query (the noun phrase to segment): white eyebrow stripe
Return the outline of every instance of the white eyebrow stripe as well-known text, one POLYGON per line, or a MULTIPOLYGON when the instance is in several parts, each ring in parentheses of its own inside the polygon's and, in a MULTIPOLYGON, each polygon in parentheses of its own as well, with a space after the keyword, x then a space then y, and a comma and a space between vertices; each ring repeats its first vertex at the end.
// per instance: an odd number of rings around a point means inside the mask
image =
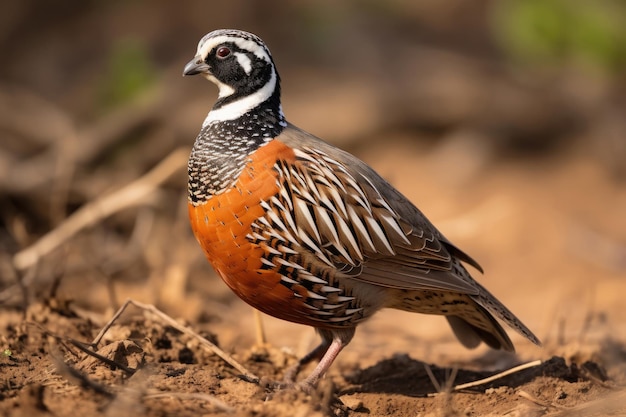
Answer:
POLYGON ((252 64, 251 60, 246 54, 239 52, 235 52, 234 54, 237 60, 247 75, 251 75, 250 74, 252 70, 252 64))
POLYGON ((210 38, 205 41, 204 37, 199 43, 197 50, 197 55, 198 55, 205 59, 211 50, 218 45, 225 43, 233 43, 241 49, 249 51, 255 54, 259 58, 271 63, 270 55, 264 47, 253 41, 231 36, 225 35, 210 38))

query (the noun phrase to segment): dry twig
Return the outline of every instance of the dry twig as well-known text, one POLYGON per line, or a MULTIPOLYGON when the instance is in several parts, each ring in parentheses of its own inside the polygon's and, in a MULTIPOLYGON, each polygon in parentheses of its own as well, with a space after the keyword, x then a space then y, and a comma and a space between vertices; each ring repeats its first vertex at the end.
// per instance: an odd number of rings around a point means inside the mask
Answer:
POLYGON ((504 377, 542 364, 542 360, 535 360, 509 369, 492 376, 486 378, 471 382, 454 386, 453 390, 457 391, 481 385, 500 379, 504 377))
POLYGON ((166 314, 162 312, 152 305, 142 303, 132 300, 127 300, 111 319, 103 328, 93 341, 92 346, 94 347, 98 345, 103 337, 116 320, 117 321, 129 305, 133 305, 145 311, 152 313, 168 325, 184 334, 196 339, 206 348, 214 353, 237 370, 244 376, 247 381, 258 382, 259 378, 248 370, 230 355, 208 340, 187 327, 180 324, 166 314))
POLYGON ((51 355, 54 364, 58 373, 64 377, 67 380, 92 391, 98 394, 104 395, 111 398, 114 393, 110 391, 108 387, 96 381, 91 380, 89 377, 78 370, 72 367, 64 361, 60 355, 51 355))
POLYGON ((113 193, 102 197, 84 206, 66 219, 56 228, 43 236, 31 246, 17 253, 12 260, 17 270, 23 270, 35 265, 40 259, 61 245, 81 230, 92 225, 113 214, 126 208, 141 204, 162 183, 172 175, 185 166, 189 151, 185 148, 179 148, 173 152, 150 171, 143 176, 113 193))
MULTIPOLYGON (((541 360, 536 360, 509 369, 486 378, 454 386, 450 391, 458 391, 482 385, 492 382, 517 372, 543 364, 541 360)), ((438 392, 433 394, 429 394, 429 396, 434 396, 441 393, 441 385, 436 380, 429 367, 425 364, 425 369, 438 392)))
POLYGON ((430 366, 428 364, 424 363, 424 367, 427 374, 430 380, 437 392, 437 394, 442 392, 442 388, 438 381, 435 377, 430 366))

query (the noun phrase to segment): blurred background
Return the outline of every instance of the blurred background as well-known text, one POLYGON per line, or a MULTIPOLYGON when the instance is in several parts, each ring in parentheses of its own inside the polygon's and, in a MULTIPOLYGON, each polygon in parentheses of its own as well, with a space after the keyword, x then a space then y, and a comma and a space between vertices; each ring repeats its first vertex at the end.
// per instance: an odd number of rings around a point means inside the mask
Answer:
MULTIPOLYGON (((478 278, 545 340, 563 342, 594 332, 625 338, 626 246, 626 3, 620 0, 502 0, 378 1, 282 0, 211 2, 196 0, 63 1, 49 2, 27 0, 4 3, 0 22, 0 302, 7 310, 21 310, 38 299, 69 299, 86 310, 108 314, 128 297, 158 305, 173 316, 226 327, 243 319, 246 324, 221 339, 252 341, 251 313, 214 275, 193 239, 186 218, 186 157, 202 122, 217 96, 215 87, 201 78, 182 78, 182 67, 194 56, 197 42, 204 34, 218 28, 238 28, 256 33, 269 44, 283 81, 283 107, 290 122, 360 156, 407 195, 451 240, 481 262, 487 274, 478 278)), ((417 339, 454 340, 439 321, 409 316, 390 321, 391 311, 364 326, 366 331, 414 332, 417 339)), ((273 341, 292 344, 282 322, 267 320, 273 341)), ((394 350, 415 352, 416 342, 408 336, 394 350)), ((362 348, 386 339, 367 339, 362 348)))

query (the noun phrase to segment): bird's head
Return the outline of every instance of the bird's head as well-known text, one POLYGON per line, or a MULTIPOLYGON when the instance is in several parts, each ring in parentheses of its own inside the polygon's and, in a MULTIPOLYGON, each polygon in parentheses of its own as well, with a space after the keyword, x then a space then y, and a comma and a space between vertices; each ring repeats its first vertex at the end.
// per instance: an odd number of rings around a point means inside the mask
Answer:
POLYGON ((216 30, 204 36, 198 44, 196 55, 184 68, 183 75, 192 75, 201 74, 219 87, 219 95, 214 110, 239 103, 232 107, 228 118, 235 118, 257 106, 280 92, 279 77, 269 50, 261 39, 253 34, 238 30, 216 30))

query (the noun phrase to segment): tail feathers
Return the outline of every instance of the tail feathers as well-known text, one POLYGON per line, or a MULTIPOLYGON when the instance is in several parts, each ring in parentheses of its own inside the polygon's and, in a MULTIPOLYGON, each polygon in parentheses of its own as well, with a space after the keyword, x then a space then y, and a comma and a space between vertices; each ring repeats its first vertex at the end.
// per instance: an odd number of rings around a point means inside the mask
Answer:
POLYGON ((476 305, 476 313, 480 314, 479 320, 475 317, 471 317, 472 323, 467 319, 457 316, 445 316, 457 339, 466 347, 471 349, 477 347, 481 341, 485 343, 492 348, 514 352, 514 347, 510 339, 502 327, 487 310, 480 306, 476 305))
POLYGON ((514 314, 483 287, 478 284, 480 287, 480 295, 471 297, 476 303, 478 305, 482 307, 486 314, 490 316, 492 315, 501 320, 517 332, 536 345, 541 347, 541 342, 514 314))
POLYGON ((534 343, 540 346, 541 344, 537 337, 501 303, 479 284, 475 283, 480 291, 477 295, 460 294, 446 291, 418 291, 396 290, 393 296, 389 298, 393 301, 385 306, 388 307, 417 313, 441 315, 445 316, 459 341, 468 348, 475 348, 482 342, 493 348, 514 352, 514 346, 502 326, 497 320, 501 320, 509 326, 534 343))

